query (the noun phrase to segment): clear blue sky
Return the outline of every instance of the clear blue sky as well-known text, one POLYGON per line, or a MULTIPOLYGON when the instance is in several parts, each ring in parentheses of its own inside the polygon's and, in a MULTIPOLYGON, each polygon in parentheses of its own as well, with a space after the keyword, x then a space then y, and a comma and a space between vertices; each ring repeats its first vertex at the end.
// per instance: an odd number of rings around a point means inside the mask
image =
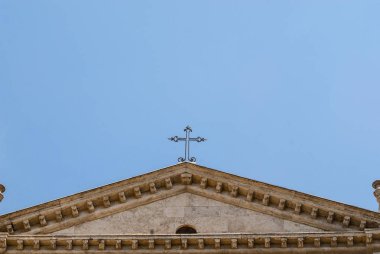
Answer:
POLYGON ((192 126, 194 135, 208 138, 207 142, 193 145, 192 150, 199 164, 258 180, 373 210, 378 209, 371 187, 372 181, 380 178, 380 1, 241 1, 205 0, 183 1, 117 1, 69 1, 22 1, 0 0, 0 182, 8 187, 0 206, 0 213, 10 212, 174 164, 183 151, 183 144, 168 142, 167 137, 183 134, 183 128, 188 124, 192 126))

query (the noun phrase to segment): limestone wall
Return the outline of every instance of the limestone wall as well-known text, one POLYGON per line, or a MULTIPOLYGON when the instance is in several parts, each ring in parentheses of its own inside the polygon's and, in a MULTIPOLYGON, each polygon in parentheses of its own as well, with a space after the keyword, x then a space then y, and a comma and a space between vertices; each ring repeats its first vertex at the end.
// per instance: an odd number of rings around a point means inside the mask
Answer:
POLYGON ((55 234, 132 234, 140 233, 145 234, 171 234, 175 233, 176 229, 183 225, 190 225, 196 229, 198 233, 252 233, 275 232, 311 232, 322 231, 312 227, 274 217, 209 199, 188 193, 185 193, 126 211, 104 218, 92 221, 56 232, 55 234))

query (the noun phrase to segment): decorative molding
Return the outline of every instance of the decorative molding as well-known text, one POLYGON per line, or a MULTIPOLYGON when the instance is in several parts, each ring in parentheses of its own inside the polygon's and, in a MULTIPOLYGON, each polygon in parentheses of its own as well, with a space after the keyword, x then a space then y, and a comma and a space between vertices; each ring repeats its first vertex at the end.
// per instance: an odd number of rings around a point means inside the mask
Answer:
POLYGON ((61 210, 57 210, 56 212, 55 210, 55 218, 56 222, 61 222, 63 218, 63 216, 61 210))
POLYGON ((252 190, 248 190, 246 198, 246 201, 251 202, 253 201, 254 193, 254 191, 252 190))
POLYGON ((221 193, 223 191, 223 187, 221 182, 217 182, 216 187, 216 191, 217 193, 221 193))
POLYGON ((301 213, 302 205, 301 203, 296 203, 295 206, 294 211, 296 214, 300 214, 301 213))
POLYGON ((119 192, 118 195, 119 202, 124 203, 127 201, 126 197, 125 192, 119 192))
POLYGON ((345 216, 343 220, 343 223, 344 227, 348 227, 350 223, 351 219, 351 217, 349 216, 345 216))
POLYGON ((111 202, 110 201, 109 196, 104 196, 102 199, 103 206, 106 208, 107 208, 111 206, 111 202))
POLYGON ((280 199, 278 207, 280 210, 284 210, 285 209, 286 201, 285 199, 280 199))
POLYGON ((380 224, 380 214, 326 200, 262 183, 257 182, 205 168, 200 166, 187 163, 182 163, 172 167, 134 178, 110 185, 105 188, 99 188, 85 193, 77 198, 69 197, 59 200, 59 208, 51 202, 6 215, 0 216, 0 232, 7 232, 11 234, 18 234, 29 231, 33 233, 49 233, 69 227, 79 223, 104 217, 117 212, 132 208, 179 193, 188 192, 227 203, 285 219, 290 220, 326 230, 364 230, 368 228, 378 228, 380 224), (127 202, 129 196, 134 198, 127 202), (173 191, 174 186, 179 186, 173 191))
POLYGON ((354 232, 308 233, 286 233, 264 234, 202 234, 180 235, 176 234, 166 235, 89 235, 85 236, 67 235, 54 236, 32 235, 0 235, 0 250, 4 253, 30 253, 30 251, 45 253, 62 253, 66 250, 75 253, 90 253, 95 252, 99 253, 106 252, 136 250, 166 251, 173 250, 180 250, 186 252, 217 250, 226 251, 243 250, 257 250, 250 253, 267 253, 263 250, 273 250, 273 254, 281 249, 285 249, 287 253, 298 253, 297 249, 304 249, 306 253, 313 251, 312 253, 324 253, 333 251, 335 253, 345 253, 351 249, 352 251, 346 253, 365 253, 370 250, 380 250, 380 230, 374 230, 366 233, 358 231, 354 232))
POLYGON ((170 178, 166 178, 165 181, 166 190, 167 189, 171 189, 172 187, 172 183, 170 178))
POLYGON ((94 212, 95 210, 95 208, 92 201, 90 200, 85 204, 87 204, 87 208, 90 213, 94 212))
POLYGON ((149 239, 148 242, 148 248, 150 249, 154 249, 155 247, 155 240, 153 239, 149 239))
POLYGON ((232 186, 231 185, 230 190, 231 188, 230 193, 232 197, 237 197, 238 196, 238 192, 239 188, 238 186, 232 186))
POLYGON ((262 202, 263 205, 268 206, 270 201, 270 195, 269 194, 265 194, 263 197, 262 202))
POLYGON ((200 183, 200 187, 204 189, 207 188, 207 183, 208 179, 204 177, 203 176, 200 183))
POLYGON ((78 217, 79 216, 79 212, 77 207, 78 206, 74 205, 72 206, 71 207, 71 211, 72 217, 78 217))
POLYGON ((328 214, 327 219, 326 219, 328 223, 332 223, 333 222, 335 213, 331 211, 329 211, 328 214))
POLYGON ((44 215, 40 215, 39 218, 39 222, 42 227, 46 226, 47 224, 47 223, 46 219, 44 215))
POLYGON ((312 208, 311 214, 310 214, 312 218, 317 218, 318 216, 318 210, 320 209, 316 208, 312 208))
POLYGON ((150 193, 153 194, 157 192, 157 190, 154 182, 151 182, 149 185, 150 193))
POLYGON ((187 173, 183 173, 182 175, 181 173, 181 178, 182 184, 186 185, 190 185, 192 182, 192 174, 187 173))

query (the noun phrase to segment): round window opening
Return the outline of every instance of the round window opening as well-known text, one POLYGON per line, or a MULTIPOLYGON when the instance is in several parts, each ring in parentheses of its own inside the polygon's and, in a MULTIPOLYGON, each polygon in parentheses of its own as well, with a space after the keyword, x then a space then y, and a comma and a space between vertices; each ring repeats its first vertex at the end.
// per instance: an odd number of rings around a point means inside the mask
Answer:
POLYGON ((196 234, 197 232, 193 227, 189 226, 181 226, 181 227, 177 229, 176 234, 196 234))

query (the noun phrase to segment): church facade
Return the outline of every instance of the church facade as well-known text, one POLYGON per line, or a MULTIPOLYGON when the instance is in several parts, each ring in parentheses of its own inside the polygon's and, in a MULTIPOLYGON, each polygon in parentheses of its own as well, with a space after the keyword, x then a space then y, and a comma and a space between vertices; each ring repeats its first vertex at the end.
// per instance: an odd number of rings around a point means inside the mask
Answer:
MULTIPOLYGON (((124 253, 299 253, 380 253, 380 213, 332 201, 276 186, 240 177, 191 163, 185 162, 139 176, 22 210, 0 216, 0 253, 47 253, 51 254, 124 253)), ((377 191, 380 186, 380 182, 375 182, 374 187, 377 191)))

